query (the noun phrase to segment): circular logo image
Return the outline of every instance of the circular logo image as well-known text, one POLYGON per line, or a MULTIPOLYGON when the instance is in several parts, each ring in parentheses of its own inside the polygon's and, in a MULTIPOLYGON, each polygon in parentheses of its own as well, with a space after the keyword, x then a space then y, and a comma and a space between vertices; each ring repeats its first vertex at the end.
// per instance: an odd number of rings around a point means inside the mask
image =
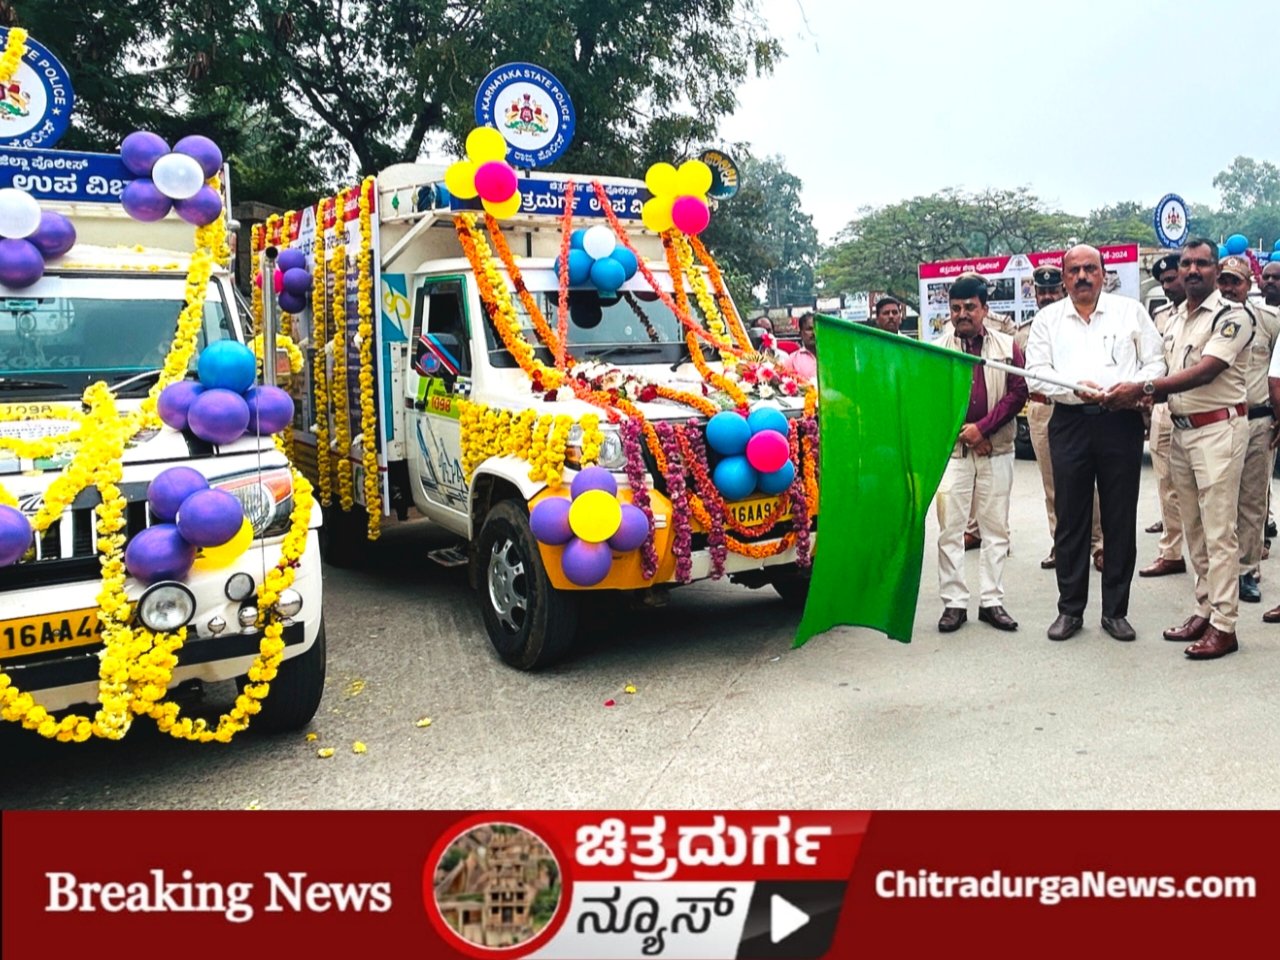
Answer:
POLYGON ((724 200, 732 198, 738 192, 740 185, 740 173, 737 164, 729 154, 719 150, 706 150, 698 157, 712 170, 712 185, 706 194, 713 199, 724 200))
POLYGON ((562 876, 558 859, 546 842, 526 828, 508 823, 480 823, 456 836, 428 862, 428 911, 435 926, 450 943, 473 956, 492 956, 495 951, 512 956, 524 955, 550 938, 562 918, 562 876))
POLYGON ((1158 240, 1166 247, 1178 247, 1186 240, 1189 232, 1189 217, 1186 205, 1182 198, 1174 194, 1167 194, 1157 205, 1154 218, 1154 225, 1158 240))
POLYGON ((494 69, 482 83, 476 97, 475 112, 478 125, 496 127, 510 146, 510 160, 515 166, 529 168, 546 166, 561 157, 572 141, 576 120, 572 102, 560 81, 544 68, 528 63, 510 63, 494 69))
MULTIPOLYGON (((52 147, 68 129, 74 104, 74 94, 66 68, 42 45, 28 36, 24 56, 13 76, 8 82, 0 85, 0 145, 15 147, 40 148, 52 147)), ((0 27, 0 48, 7 42, 9 29, 0 27)))

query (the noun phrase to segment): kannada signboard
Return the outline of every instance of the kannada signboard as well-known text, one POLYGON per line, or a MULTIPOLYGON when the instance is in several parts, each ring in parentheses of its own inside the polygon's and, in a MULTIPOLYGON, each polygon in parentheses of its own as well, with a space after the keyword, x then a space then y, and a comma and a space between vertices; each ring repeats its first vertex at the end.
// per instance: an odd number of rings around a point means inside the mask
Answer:
MULTIPOLYGON (((919 268, 919 287, 921 322, 921 340, 932 341, 938 339, 949 316, 949 289, 953 281, 963 273, 973 272, 982 275, 989 284, 988 305, 990 310, 1010 318, 1018 326, 1030 321, 1036 310, 1032 272, 1041 265, 1062 265, 1063 250, 1027 254, 991 256, 921 264, 919 268)), ((1136 299, 1140 297, 1141 280, 1137 244, 1101 247, 1106 273, 1104 290, 1136 299)))

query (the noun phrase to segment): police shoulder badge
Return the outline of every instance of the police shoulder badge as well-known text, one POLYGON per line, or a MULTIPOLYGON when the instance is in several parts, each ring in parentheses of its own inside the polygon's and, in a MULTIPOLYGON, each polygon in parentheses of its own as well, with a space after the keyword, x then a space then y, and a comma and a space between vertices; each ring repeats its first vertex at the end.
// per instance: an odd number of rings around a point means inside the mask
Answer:
POLYGON ((1228 320, 1224 322, 1221 328, 1221 333, 1224 338, 1230 339, 1234 339, 1240 331, 1241 327, 1237 321, 1228 320))

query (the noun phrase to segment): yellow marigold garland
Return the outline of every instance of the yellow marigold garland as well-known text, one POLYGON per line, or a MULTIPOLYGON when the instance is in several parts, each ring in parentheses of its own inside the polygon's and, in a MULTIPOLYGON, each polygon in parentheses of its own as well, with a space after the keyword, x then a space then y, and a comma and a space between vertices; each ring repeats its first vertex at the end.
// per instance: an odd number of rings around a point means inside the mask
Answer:
POLYGON ((259 277, 259 282, 252 284, 251 305, 253 329, 259 333, 262 329, 264 305, 263 280, 261 276, 259 255, 265 247, 265 227, 261 224, 255 224, 251 230, 251 250, 253 257, 253 269, 254 275, 259 277))
MULTIPOLYGON (((279 340, 292 344, 295 339, 295 319, 293 315, 282 310, 279 315, 280 331, 279 340)), ((292 230, 296 215, 295 211, 289 210, 283 216, 281 231, 280 249, 286 249, 292 244, 292 230)), ((291 464, 295 459, 294 454, 295 450, 292 420, 283 427, 282 437, 284 451, 291 464)), ((287 391, 296 402, 295 389, 291 381, 287 391)), ((290 356, 291 370, 293 362, 292 356, 290 356)))
POLYGON ((332 315, 334 332, 332 341, 333 383, 329 386, 335 424, 334 432, 338 456, 338 489, 340 506, 343 511, 350 511, 354 504, 353 474, 349 454, 351 444, 350 413, 348 406, 348 395, 346 289, 346 246, 339 241, 330 260, 333 283, 332 315))
POLYGON ((325 346, 329 340, 327 317, 326 265, 323 225, 327 200, 322 199, 317 203, 316 216, 317 226, 313 256, 312 317, 312 341, 314 352, 312 375, 319 498, 322 505, 328 507, 332 499, 331 463, 329 439, 329 416, 330 400, 327 383, 327 360, 325 346))
POLYGON ((359 199, 360 248, 357 259, 359 357, 360 361, 359 378, 361 417, 362 459, 364 471, 363 483, 369 540, 376 540, 380 535, 382 512, 382 486, 378 454, 378 428, 374 374, 373 284, 371 195, 374 188, 374 180, 371 176, 360 186, 359 199))
MULTIPOLYGON (((528 409, 515 413, 468 400, 461 400, 460 407, 461 464, 464 476, 469 481, 477 467, 487 459, 496 456, 511 456, 529 463, 529 480, 544 481, 551 489, 557 489, 563 482, 568 437, 576 422, 567 414, 539 414, 534 410, 528 409)), ((582 433, 579 467, 597 463, 603 438, 597 414, 585 414, 576 424, 582 433)))
POLYGON ((11 27, 8 34, 4 51, 0 56, 0 83, 8 83, 14 76, 26 52, 26 42, 29 34, 25 29, 18 27, 11 27))
MULTIPOLYGON (((302 371, 305 363, 301 350, 291 337, 279 333, 276 343, 277 348, 285 350, 289 360, 290 371, 295 376, 302 371)), ((256 357, 256 367, 257 375, 261 378, 263 371, 263 333, 256 333, 249 344, 256 357)))
POLYGON ((33 416, 24 409, 19 408, 11 410, 0 409, 0 422, 23 422, 34 419, 45 420, 54 419, 71 421, 74 425, 71 429, 57 435, 30 440, 17 437, 0 436, 0 450, 7 450, 20 459, 34 459, 54 457, 63 446, 81 441, 87 426, 87 418, 81 411, 70 407, 51 407, 33 416))

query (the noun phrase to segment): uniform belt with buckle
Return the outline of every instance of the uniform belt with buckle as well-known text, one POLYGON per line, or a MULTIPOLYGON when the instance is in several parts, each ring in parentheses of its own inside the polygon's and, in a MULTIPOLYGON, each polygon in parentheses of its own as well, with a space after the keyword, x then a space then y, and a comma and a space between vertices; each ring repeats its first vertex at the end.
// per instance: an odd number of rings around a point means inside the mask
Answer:
POLYGON ((1262 405, 1249 408, 1247 416, 1250 421, 1265 418, 1270 418, 1273 414, 1273 409, 1268 405, 1262 405))
POLYGON ((1180 415, 1174 415, 1170 418, 1173 426, 1182 429, 1198 428, 1237 417, 1246 416, 1249 412, 1246 403, 1241 403, 1233 406, 1212 411, 1180 415))

